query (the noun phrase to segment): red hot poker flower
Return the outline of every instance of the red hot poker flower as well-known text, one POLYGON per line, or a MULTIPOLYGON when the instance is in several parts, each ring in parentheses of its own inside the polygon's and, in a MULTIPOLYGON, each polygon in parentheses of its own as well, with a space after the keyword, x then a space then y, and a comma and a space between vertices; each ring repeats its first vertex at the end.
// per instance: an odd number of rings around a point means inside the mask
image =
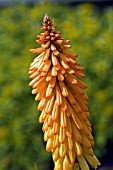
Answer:
POLYGON ((41 28, 43 32, 38 37, 37 43, 42 47, 34 49, 30 49, 30 53, 38 54, 38 55, 31 64, 29 70, 30 77, 32 80, 28 85, 33 87, 32 94, 36 94, 35 100, 39 101, 38 108, 41 112, 39 119, 39 123, 43 123, 42 131, 44 132, 44 139, 47 143, 46 145, 46 149, 49 153, 51 150, 52 154, 53 160, 55 164, 54 170, 89 170, 88 162, 95 170, 100 163, 94 154, 92 148, 94 144, 94 140, 91 131, 92 133, 91 125, 88 119, 90 115, 88 111, 88 95, 82 90, 88 86, 78 78, 84 78, 85 74, 83 73, 84 69, 76 60, 77 54, 69 51, 68 48, 72 48, 69 44, 70 40, 64 40, 61 36, 61 32, 55 31, 56 27, 53 24, 48 15, 45 15, 43 22, 43 27, 41 28))

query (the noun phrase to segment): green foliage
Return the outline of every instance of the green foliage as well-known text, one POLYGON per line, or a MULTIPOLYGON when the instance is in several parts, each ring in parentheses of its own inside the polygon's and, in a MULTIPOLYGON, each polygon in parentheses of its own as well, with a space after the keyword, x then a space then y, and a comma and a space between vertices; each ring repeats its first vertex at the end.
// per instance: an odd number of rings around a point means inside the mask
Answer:
POLYGON ((51 18, 55 18, 55 23, 58 27, 58 30, 62 31, 62 36, 66 39, 71 39, 72 51, 79 54, 78 60, 86 69, 85 74, 86 72, 87 77, 85 81, 89 87, 88 86, 87 92, 90 98, 89 105, 91 116, 90 120, 92 122, 95 139, 95 151, 100 157, 105 151, 105 145, 108 140, 113 140, 113 131, 112 127, 113 117, 113 106, 112 102, 113 98, 113 89, 112 91, 113 83, 113 55, 113 24, 112 20, 113 16, 113 8, 108 8, 100 13, 95 7, 90 4, 84 4, 74 7, 54 5, 46 3, 42 3, 40 4, 36 4, 32 6, 22 5, 17 4, 12 6, 0 9, 0 92, 0 165, 0 170, 48 170, 50 165, 49 164, 50 154, 45 152, 45 145, 43 141, 43 135, 41 131, 41 125, 38 123, 39 111, 36 111, 37 104, 34 100, 34 96, 31 95, 31 89, 28 85, 29 81, 28 74, 28 70, 30 62, 33 61, 34 56, 31 56, 28 52, 30 48, 34 48, 37 46, 35 42, 37 34, 41 32, 40 28, 42 25, 42 20, 46 12, 51 18))

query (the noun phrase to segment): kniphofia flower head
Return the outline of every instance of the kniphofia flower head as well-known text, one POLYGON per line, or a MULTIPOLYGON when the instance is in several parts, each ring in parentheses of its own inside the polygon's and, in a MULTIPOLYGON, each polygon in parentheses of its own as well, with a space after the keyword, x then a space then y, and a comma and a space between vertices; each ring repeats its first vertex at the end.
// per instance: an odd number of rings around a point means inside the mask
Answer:
POLYGON ((43 122, 42 130, 44 133, 44 141, 46 141, 46 150, 52 153, 53 160, 55 165, 54 170, 89 170, 88 164, 95 168, 100 164, 98 160, 94 154, 92 148, 94 144, 94 140, 91 131, 92 133, 91 125, 88 119, 90 115, 88 111, 88 95, 82 90, 88 86, 83 82, 79 79, 85 77, 85 74, 83 73, 84 69, 76 60, 77 54, 73 53, 67 49, 72 47, 69 44, 70 40, 64 40, 61 35, 61 32, 54 30, 57 28, 53 24, 48 15, 45 15, 43 22, 42 33, 36 37, 39 39, 35 41, 42 47, 34 49, 30 49, 30 53, 34 53, 38 55, 31 64, 29 70, 30 78, 33 80, 28 84, 33 87, 32 94, 36 94, 35 100, 39 101, 38 108, 41 112, 41 114, 39 118, 39 122, 42 123, 43 122))

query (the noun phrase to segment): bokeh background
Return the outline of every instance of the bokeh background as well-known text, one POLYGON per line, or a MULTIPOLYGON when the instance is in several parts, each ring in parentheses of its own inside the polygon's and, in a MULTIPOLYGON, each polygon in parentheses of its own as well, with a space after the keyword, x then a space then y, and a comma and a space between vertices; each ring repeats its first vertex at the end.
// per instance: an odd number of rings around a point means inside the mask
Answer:
POLYGON ((70 39, 71 41, 72 49, 71 50, 79 55, 77 60, 82 66, 86 68, 85 73, 87 77, 84 81, 88 86, 87 93, 89 96, 89 107, 91 116, 90 120, 92 124, 93 132, 95 139, 95 145, 94 149, 95 153, 99 158, 103 165, 98 170, 104 170, 105 166, 107 170, 113 170, 112 163, 113 165, 113 5, 93 3, 68 3, 59 1, 49 2, 40 2, 31 3, 32 1, 28 3, 10 1, 10 4, 3 3, 0 7, 0 170, 53 170, 53 165, 51 157, 51 153, 46 153, 45 144, 43 141, 43 134, 41 130, 42 125, 38 123, 38 118, 40 113, 37 109, 37 104, 34 100, 34 96, 31 93, 31 89, 28 85, 29 81, 28 70, 30 64, 33 60, 35 56, 28 53, 30 48, 39 47, 35 42, 37 34, 40 34, 43 18, 45 13, 48 13, 51 19, 54 18, 54 24, 57 25, 57 30, 61 31, 64 39, 70 39))

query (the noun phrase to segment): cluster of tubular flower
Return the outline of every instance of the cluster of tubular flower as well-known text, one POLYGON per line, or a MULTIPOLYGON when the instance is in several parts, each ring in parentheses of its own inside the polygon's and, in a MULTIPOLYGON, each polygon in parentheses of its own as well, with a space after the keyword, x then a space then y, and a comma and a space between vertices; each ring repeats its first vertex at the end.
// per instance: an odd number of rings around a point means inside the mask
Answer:
POLYGON ((94 169, 100 164, 93 152, 92 147, 94 145, 94 141, 93 137, 91 133, 92 132, 91 125, 88 119, 90 115, 88 111, 88 97, 82 89, 87 88, 86 84, 82 82, 79 78, 84 78, 86 74, 83 74, 84 69, 76 60, 77 54, 74 53, 67 50, 72 46, 68 45, 70 40, 64 40, 61 36, 59 31, 55 31, 56 27, 54 27, 52 22, 49 17, 45 15, 42 30, 44 32, 37 36, 38 38, 37 43, 41 45, 41 48, 31 49, 29 53, 34 53, 38 55, 31 64, 29 70, 30 78, 33 80, 28 84, 33 87, 32 94, 36 94, 35 100, 39 101, 38 108, 41 112, 41 114, 39 118, 39 122, 42 123, 43 122, 42 130, 44 133, 44 139, 47 143, 46 145, 46 149, 49 153, 51 150, 53 159, 55 165, 54 170, 89 170, 88 162, 94 169))

